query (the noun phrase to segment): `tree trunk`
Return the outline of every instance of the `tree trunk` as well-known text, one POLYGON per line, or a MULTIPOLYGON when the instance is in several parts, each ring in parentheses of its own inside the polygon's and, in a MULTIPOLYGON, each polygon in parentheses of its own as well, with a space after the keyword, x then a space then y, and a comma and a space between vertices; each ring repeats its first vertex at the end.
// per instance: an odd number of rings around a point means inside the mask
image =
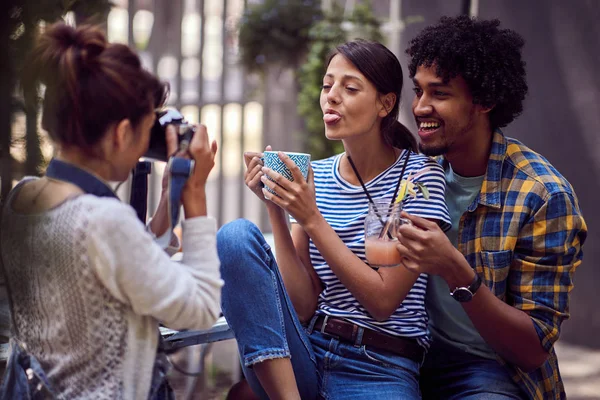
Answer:
POLYGON ((14 68, 10 54, 10 40, 11 26, 7 20, 7 15, 4 15, 0 23, 0 54, 7 56, 0 63, 0 178, 1 182, 0 191, 0 202, 5 198, 12 186, 12 158, 10 154, 10 146, 12 138, 11 119, 12 112, 11 101, 15 83, 14 68))
MULTIPOLYGON (((26 119, 26 131, 25 135, 26 147, 26 158, 24 171, 25 175, 29 175, 36 176, 40 174, 40 170, 43 160, 41 152, 38 128, 39 100, 38 82, 22 82, 26 119)), ((37 31, 37 24, 28 24, 25 30, 27 49, 32 49, 35 39, 37 31)))
POLYGON ((43 159, 41 151, 41 144, 37 125, 39 110, 39 102, 37 85, 33 85, 33 87, 27 88, 24 92, 26 108, 26 133, 25 137, 26 141, 26 151, 25 174, 36 176, 40 174, 40 168, 44 160, 43 159))

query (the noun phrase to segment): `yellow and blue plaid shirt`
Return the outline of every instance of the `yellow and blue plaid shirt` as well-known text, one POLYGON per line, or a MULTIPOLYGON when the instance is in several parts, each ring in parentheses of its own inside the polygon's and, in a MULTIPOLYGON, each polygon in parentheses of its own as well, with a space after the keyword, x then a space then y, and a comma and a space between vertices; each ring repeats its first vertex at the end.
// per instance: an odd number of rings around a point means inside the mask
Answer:
MULTIPOLYGON (((548 360, 537 370, 526 372, 501 360, 509 369, 516 383, 533 399, 566 399, 553 345, 559 336, 562 321, 569 317, 569 294, 573 287, 573 273, 582 261, 582 247, 587 234, 587 227, 582 217, 577 198, 571 185, 546 159, 512 138, 507 138, 498 129, 494 134, 488 165, 480 193, 460 219, 458 238, 458 249, 481 277, 483 281, 498 298, 530 315, 543 347, 550 353, 548 360)), ((442 157, 441 164, 446 162, 442 157)))

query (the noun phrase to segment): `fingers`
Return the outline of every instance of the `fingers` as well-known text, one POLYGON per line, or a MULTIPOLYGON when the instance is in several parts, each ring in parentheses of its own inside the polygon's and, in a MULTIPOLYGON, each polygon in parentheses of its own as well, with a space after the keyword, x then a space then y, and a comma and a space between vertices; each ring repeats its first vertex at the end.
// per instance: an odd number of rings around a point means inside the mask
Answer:
MULTIPOLYGON (((287 202, 283 199, 277 194, 274 194, 268 190, 266 189, 267 184, 264 185, 266 186, 262 188, 262 192, 264 199, 268 200, 274 203, 280 207, 280 208, 285 209, 289 202, 287 202)), ((263 175, 263 183, 268 180, 263 175)), ((271 186, 271 190, 277 191, 276 190, 276 189, 271 186)), ((273 182, 268 181, 272 184, 270 185, 276 185, 272 183, 273 182)))
POLYGON ((273 202, 274 203, 279 205, 278 202, 279 201, 280 201, 279 197, 278 197, 270 192, 265 188, 263 186, 262 191, 263 195, 265 199, 273 202))
MULTIPOLYGON (((397 231, 402 239, 406 241, 410 240, 418 242, 424 242, 427 238, 427 231, 420 228, 413 224, 404 223, 397 227, 397 231)), ((409 218, 408 220, 412 222, 409 218)))
POLYGON ((437 224, 434 222, 415 215, 412 215, 404 211, 402 211, 401 216, 406 218, 410 220, 414 225, 424 230, 429 230, 433 229, 437 227, 437 224))
POLYGON ((280 174, 271 169, 263 166, 261 170, 264 175, 266 175, 279 186, 283 187, 284 189, 289 190, 290 188, 291 182, 286 178, 280 174))
POLYGON ((258 162, 262 164, 261 157, 263 157, 263 153, 255 152, 244 152, 243 157, 244 155, 244 160, 245 164, 248 169, 252 168, 249 164, 254 161, 254 165, 258 162))
POLYGON ((204 146, 208 147, 208 134, 207 129, 205 125, 199 124, 200 125, 196 125, 196 132, 195 132, 190 144, 191 147, 194 147, 194 145, 199 146, 204 146))
POLYGON ((177 134, 175 126, 169 124, 166 128, 165 133, 167 156, 169 157, 177 152, 178 148, 178 141, 177 134))
POLYGON ((247 171, 245 175, 245 182, 248 187, 253 188, 260 186, 261 180, 261 176, 262 178, 263 174, 261 170, 262 166, 260 165, 255 165, 252 170, 247 171))
POLYGON ((419 265, 413 260, 405 257, 401 259, 401 265, 405 267, 408 270, 416 274, 420 274, 421 272, 419 265))
POLYGON ((402 244, 400 243, 396 245, 396 248, 401 255, 401 263, 405 268, 414 273, 420 273, 421 271, 419 265, 413 259, 409 257, 410 253, 410 250, 402 244))
POLYGON ((309 169, 307 177, 307 182, 311 191, 314 193, 314 172, 312 168, 313 167, 309 165, 309 169))
MULTIPOLYGON (((279 195, 279 191, 280 185, 268 179, 269 178, 265 175, 263 173, 260 179, 262 183, 265 187, 262 192, 266 191, 266 190, 267 186, 269 188, 278 195, 279 195)), ((272 194, 272 193, 267 191, 268 193, 272 194)))
POLYGON ((245 183, 248 187, 254 191, 262 186, 260 179, 263 174, 261 170, 263 163, 260 157, 258 155, 261 153, 250 152, 244 153, 244 159, 247 167, 244 175, 245 183))
POLYGON ((292 175, 294 182, 301 183, 305 180, 300 169, 296 164, 289 156, 282 152, 278 152, 278 157, 279 157, 281 161, 283 161, 290 171, 292 175))
MULTIPOLYGON (((215 143, 209 146, 208 133, 206 127, 203 125, 196 125, 196 130, 193 136, 190 144, 188 148, 188 151, 192 157, 196 160, 201 157, 212 155, 214 160, 213 146, 217 144, 215 143)), ((216 146, 215 150, 216 153, 216 146)))
POLYGON ((410 249, 408 249, 405 245, 400 242, 399 241, 397 245, 396 243, 396 248, 397 250, 403 258, 406 257, 408 257, 411 253, 410 249))

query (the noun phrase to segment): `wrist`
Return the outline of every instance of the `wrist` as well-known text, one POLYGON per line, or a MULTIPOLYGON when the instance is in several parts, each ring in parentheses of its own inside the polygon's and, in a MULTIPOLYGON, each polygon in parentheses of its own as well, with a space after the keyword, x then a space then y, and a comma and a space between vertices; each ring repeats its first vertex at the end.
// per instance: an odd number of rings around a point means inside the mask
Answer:
POLYGON ((456 249, 454 249, 452 260, 448 267, 443 269, 442 277, 446 282, 451 291, 458 287, 467 287, 473 282, 475 275, 475 271, 468 263, 462 254, 456 249))
POLYGON ((265 203, 267 214, 270 215, 276 216, 285 215, 285 210, 276 204, 269 200, 265 199, 264 203, 265 203))
POLYGON ((182 194, 182 203, 184 210, 185 218, 192 218, 200 216, 207 216, 207 205, 206 194, 203 189, 196 191, 188 191, 182 194))
POLYGON ((167 201, 167 197, 163 195, 160 200, 157 208, 148 225, 151 232, 158 237, 165 233, 169 228, 168 219, 167 201))
POLYGON ((152 233, 157 237, 162 236, 169 228, 168 222, 166 217, 163 213, 157 212, 152 218, 149 224, 149 228, 152 233))
POLYGON ((328 224, 327 223, 320 212, 317 212, 313 217, 304 222, 300 224, 309 237, 312 237, 315 232, 322 230, 322 223, 328 224))

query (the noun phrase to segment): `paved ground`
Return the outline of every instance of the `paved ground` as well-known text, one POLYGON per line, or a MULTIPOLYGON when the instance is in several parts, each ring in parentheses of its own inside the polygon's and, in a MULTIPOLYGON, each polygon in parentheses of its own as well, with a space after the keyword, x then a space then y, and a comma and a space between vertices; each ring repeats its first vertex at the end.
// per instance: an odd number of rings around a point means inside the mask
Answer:
POLYGON ((562 377, 565 385, 568 400, 588 400, 593 399, 600 400, 600 349, 592 349, 559 342, 556 347, 562 377))

